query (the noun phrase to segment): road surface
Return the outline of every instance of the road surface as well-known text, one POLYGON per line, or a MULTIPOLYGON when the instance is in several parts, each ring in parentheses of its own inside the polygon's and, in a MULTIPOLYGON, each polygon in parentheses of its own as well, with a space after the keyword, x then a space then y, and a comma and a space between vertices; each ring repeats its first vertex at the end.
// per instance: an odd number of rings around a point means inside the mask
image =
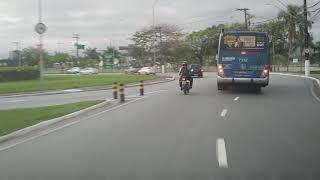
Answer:
POLYGON ((320 103, 315 99, 310 91, 310 82, 301 78, 273 75, 269 87, 263 89, 261 94, 244 92, 240 90, 221 92, 217 91, 215 76, 208 77, 201 79, 195 79, 195 84, 190 95, 185 96, 177 90, 176 82, 161 84, 150 87, 161 91, 150 94, 143 98, 138 98, 118 108, 102 112, 76 124, 33 139, 17 145, 11 148, 0 150, 0 179, 131 179, 195 179, 199 180, 210 179, 227 180, 231 179, 274 180, 286 179, 295 180, 320 178, 320 130, 320 103))

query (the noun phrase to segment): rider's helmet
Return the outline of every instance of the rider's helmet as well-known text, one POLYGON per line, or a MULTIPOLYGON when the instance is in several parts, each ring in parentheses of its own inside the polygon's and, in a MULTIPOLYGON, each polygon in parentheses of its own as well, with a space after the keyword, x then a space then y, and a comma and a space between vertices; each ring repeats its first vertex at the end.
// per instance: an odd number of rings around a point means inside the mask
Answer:
POLYGON ((187 67, 187 62, 185 60, 182 64, 183 67, 187 67))

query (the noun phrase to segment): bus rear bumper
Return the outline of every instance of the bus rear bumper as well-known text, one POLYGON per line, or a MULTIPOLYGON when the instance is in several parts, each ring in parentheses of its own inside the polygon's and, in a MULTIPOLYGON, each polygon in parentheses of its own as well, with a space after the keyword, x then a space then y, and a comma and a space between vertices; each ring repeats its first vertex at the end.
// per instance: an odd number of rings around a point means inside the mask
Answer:
POLYGON ((220 84, 255 84, 263 86, 267 86, 269 83, 269 77, 261 78, 230 78, 222 77, 218 76, 217 78, 217 82, 220 84))

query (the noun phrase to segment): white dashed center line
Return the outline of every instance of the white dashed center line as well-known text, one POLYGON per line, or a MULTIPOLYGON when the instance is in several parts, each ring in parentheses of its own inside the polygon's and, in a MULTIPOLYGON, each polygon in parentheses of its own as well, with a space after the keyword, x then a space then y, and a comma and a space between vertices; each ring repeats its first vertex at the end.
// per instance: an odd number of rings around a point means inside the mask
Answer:
POLYGON ((227 155, 226 151, 226 147, 225 140, 221 138, 219 139, 217 139, 216 144, 216 150, 218 163, 219 167, 224 168, 228 168, 227 155))
POLYGON ((240 99, 240 97, 237 97, 233 100, 236 101, 240 99))
POLYGON ((223 111, 221 113, 221 117, 225 117, 228 111, 227 109, 223 109, 223 111))

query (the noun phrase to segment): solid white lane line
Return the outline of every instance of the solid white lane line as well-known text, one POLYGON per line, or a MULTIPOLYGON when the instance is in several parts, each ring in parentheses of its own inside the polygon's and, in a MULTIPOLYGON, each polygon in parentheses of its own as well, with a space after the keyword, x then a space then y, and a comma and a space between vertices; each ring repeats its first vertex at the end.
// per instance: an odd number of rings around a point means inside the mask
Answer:
POLYGON ((227 109, 223 109, 223 111, 221 113, 221 117, 225 117, 228 111, 227 109))
POLYGON ((219 166, 219 167, 224 168, 228 168, 227 155, 226 151, 226 147, 225 140, 221 138, 219 139, 217 139, 216 144, 216 148, 217 158, 219 166))
POLYGON ((25 102, 27 100, 10 100, 12 101, 8 101, 0 102, 1 103, 14 103, 21 102, 25 102))
POLYGON ((240 97, 237 97, 233 100, 236 101, 240 99, 240 97))

